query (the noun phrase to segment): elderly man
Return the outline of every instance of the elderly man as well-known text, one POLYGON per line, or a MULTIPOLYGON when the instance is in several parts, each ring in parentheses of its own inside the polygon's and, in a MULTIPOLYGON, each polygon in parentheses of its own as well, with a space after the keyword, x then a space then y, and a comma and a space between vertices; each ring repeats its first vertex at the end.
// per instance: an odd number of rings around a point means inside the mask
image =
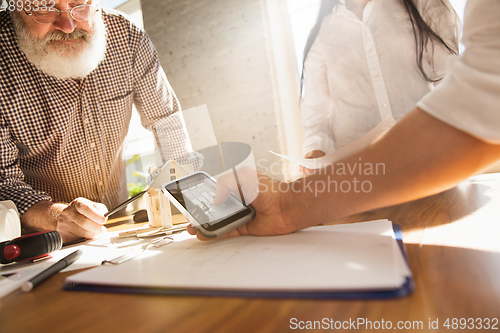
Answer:
POLYGON ((164 159, 187 159, 189 143, 178 101, 165 76, 154 48, 146 33, 117 12, 102 10, 97 0, 82 2, 56 0, 48 2, 47 7, 33 7, 41 2, 17 2, 15 8, 0 13, 0 111, 0 200, 14 200, 20 212, 23 227, 38 230, 58 230, 66 240, 82 237, 92 238, 104 231, 106 205, 111 208, 127 198, 122 148, 129 124, 133 103, 139 112, 143 126, 152 130, 159 145, 164 159))

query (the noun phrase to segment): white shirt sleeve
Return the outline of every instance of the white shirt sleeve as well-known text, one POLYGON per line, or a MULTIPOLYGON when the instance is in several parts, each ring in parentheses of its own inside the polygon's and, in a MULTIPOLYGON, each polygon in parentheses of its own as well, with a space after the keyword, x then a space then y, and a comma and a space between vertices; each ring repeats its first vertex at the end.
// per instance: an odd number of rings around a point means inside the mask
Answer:
POLYGON ((327 76, 327 66, 317 39, 313 44, 307 56, 305 64, 305 79, 304 84, 305 90, 305 94, 301 104, 304 132, 304 138, 303 151, 304 155, 313 150, 319 150, 328 153, 332 152, 334 144, 330 134, 329 124, 330 104, 331 99, 327 76))
POLYGON ((463 43, 466 49, 461 57, 450 57, 448 62, 449 72, 442 82, 438 85, 416 105, 431 115, 456 128, 485 141, 496 144, 500 144, 500 0, 468 0, 465 13, 463 43))

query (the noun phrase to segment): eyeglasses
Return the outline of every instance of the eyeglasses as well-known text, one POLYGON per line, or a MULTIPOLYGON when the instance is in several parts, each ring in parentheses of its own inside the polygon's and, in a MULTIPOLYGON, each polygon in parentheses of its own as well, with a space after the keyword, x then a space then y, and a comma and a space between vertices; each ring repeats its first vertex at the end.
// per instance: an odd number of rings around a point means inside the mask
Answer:
POLYGON ((71 18, 76 21, 86 21, 90 19, 98 10, 99 12, 99 7, 95 5, 84 4, 76 6, 69 10, 60 10, 54 7, 38 7, 29 12, 24 12, 28 15, 36 22, 42 24, 50 24, 58 20, 60 16, 61 12, 68 12, 71 18))

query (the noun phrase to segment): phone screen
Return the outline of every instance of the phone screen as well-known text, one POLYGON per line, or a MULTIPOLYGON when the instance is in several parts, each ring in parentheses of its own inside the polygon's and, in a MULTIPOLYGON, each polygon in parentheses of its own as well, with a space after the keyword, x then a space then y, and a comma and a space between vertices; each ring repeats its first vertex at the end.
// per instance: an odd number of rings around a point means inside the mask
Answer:
POLYGON ((165 188, 197 221, 201 225, 207 230, 215 230, 228 224, 250 213, 250 209, 234 196, 230 195, 224 203, 219 205, 214 205, 214 199, 216 191, 216 184, 212 179, 201 173, 197 173, 172 183, 165 186, 165 188))

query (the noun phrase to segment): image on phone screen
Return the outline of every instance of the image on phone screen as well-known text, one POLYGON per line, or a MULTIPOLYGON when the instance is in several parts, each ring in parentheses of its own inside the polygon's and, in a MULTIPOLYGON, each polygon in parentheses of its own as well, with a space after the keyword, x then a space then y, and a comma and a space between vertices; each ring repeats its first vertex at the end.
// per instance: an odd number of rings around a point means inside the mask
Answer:
POLYGON ((195 218, 197 223, 201 225, 208 230, 214 230, 230 223, 248 214, 250 209, 241 203, 242 202, 233 195, 229 195, 228 199, 223 203, 215 206, 214 201, 216 190, 216 183, 210 178, 203 174, 197 173, 166 185, 165 188, 186 210, 191 216, 195 218))

